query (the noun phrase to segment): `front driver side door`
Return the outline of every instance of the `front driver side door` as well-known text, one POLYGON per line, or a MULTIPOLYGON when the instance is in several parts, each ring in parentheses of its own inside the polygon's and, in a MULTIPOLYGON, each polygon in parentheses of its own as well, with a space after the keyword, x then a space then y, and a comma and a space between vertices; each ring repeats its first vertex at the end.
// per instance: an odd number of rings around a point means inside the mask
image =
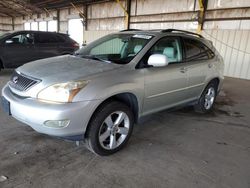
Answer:
POLYGON ((3 59, 6 67, 9 68, 15 68, 35 59, 36 59, 35 54, 35 52, 33 40, 33 34, 31 33, 18 33, 20 34, 13 35, 5 40, 3 46, 3 50, 2 55, 3 53, 3 59))
POLYGON ((155 54, 162 54, 167 56, 169 61, 169 65, 165 67, 150 67, 144 68, 145 80, 145 93, 143 111, 143 115, 144 115, 177 105, 182 103, 186 101, 187 89, 187 73, 185 69, 185 63, 182 62, 182 49, 180 39, 177 37, 166 37, 159 40, 149 51, 142 60, 145 65, 150 55, 155 54))

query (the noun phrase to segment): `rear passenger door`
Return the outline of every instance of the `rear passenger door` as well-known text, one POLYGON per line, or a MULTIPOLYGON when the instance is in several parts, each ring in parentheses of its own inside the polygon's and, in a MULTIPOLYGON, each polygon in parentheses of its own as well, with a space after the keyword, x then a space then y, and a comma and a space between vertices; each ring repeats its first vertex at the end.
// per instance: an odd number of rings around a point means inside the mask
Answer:
POLYGON ((186 86, 187 88, 187 74, 183 69, 185 65, 182 60, 183 56, 181 43, 179 37, 164 37, 157 42, 147 53, 141 62, 145 65, 144 71, 145 77, 145 94, 143 110, 144 115, 167 108, 174 106, 181 103, 185 102, 187 93, 186 86), (152 54, 162 54, 167 56, 169 61, 169 65, 162 67, 147 67, 147 63, 148 59, 152 54))
POLYGON ((56 34, 52 33, 40 32, 42 33, 37 32, 39 33, 35 33, 35 46, 38 53, 38 59, 41 59, 56 56, 61 55, 60 53, 59 46, 59 42, 56 34))
POLYGON ((207 46, 197 39, 186 37, 184 37, 183 40, 185 52, 185 65, 186 63, 185 69, 187 70, 188 82, 188 93, 187 97, 189 98, 196 99, 201 93, 205 83, 206 77, 210 68, 211 68, 213 61, 214 54, 213 53, 207 46))

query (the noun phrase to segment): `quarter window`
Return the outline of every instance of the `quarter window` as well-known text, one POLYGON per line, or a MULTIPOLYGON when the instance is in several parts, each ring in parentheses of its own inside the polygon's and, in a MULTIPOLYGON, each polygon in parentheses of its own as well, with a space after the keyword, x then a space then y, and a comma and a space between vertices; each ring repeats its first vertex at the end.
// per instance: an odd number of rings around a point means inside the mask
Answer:
POLYGON ((185 60, 188 61, 201 60, 205 60, 213 58, 214 55, 212 51, 206 46, 202 43, 196 40, 192 39, 185 38, 184 41, 186 55, 185 60))

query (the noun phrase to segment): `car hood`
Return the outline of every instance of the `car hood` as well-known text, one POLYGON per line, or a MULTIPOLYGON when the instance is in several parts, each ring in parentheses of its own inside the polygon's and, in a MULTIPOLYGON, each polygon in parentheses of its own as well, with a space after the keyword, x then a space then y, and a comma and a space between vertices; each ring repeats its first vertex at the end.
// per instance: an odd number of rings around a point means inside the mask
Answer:
POLYGON ((46 82, 65 82, 73 80, 84 79, 94 75, 116 69, 122 66, 117 64, 99 61, 88 59, 78 57, 70 55, 64 55, 66 56, 61 56, 50 58, 35 61, 24 65, 18 68, 17 71, 25 75, 39 79, 46 82))

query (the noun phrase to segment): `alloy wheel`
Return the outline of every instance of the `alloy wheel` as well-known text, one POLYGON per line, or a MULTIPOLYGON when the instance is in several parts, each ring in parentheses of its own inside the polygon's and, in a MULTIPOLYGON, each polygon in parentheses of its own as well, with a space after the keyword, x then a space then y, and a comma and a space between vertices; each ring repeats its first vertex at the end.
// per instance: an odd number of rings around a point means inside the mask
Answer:
POLYGON ((107 117, 106 118, 102 124, 99 130, 99 142, 100 144, 104 149, 111 150, 115 149, 123 143, 128 135, 130 127, 130 121, 128 116, 125 112, 119 111, 115 111, 117 112, 114 112, 107 117))
POLYGON ((207 93, 205 95, 205 99, 204 106, 206 110, 209 110, 212 106, 214 102, 215 98, 215 89, 212 87, 210 87, 207 91, 207 93))

